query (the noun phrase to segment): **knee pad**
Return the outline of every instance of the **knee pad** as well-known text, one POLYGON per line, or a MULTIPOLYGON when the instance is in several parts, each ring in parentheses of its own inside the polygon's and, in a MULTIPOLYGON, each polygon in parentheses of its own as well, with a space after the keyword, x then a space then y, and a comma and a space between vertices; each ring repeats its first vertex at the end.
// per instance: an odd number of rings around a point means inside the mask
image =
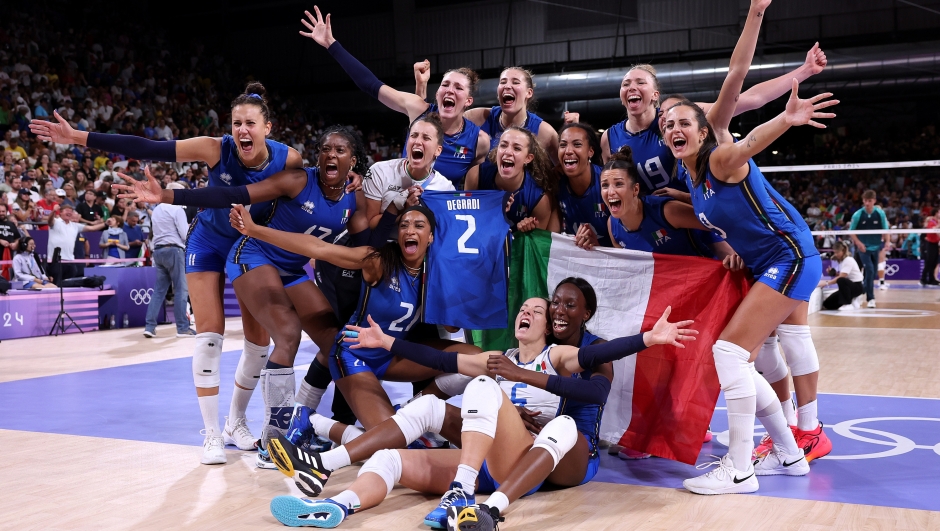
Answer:
POLYGON ((285 434, 289 426, 293 411, 295 391, 295 379, 293 367, 281 369, 263 369, 261 375, 261 389, 265 407, 265 417, 261 435, 262 448, 267 448, 267 442, 277 434, 285 434))
POLYGON ((243 351, 238 364, 235 375, 235 381, 237 385, 243 388, 252 390, 256 387, 259 380, 261 371, 267 362, 269 350, 267 345, 263 346, 257 345, 250 342, 246 339, 244 343, 243 351))
POLYGON ((461 410, 463 432, 469 431, 481 433, 491 437, 495 437, 498 413, 503 401, 503 394, 498 384, 491 378, 484 376, 478 376, 469 382, 464 392, 461 410))
POLYGON ((195 338, 196 343, 192 360, 194 383, 197 388, 211 388, 220 386, 220 359, 222 351, 223 336, 219 333, 199 333, 195 338))
POLYGON ((368 472, 374 473, 378 475, 385 481, 387 488, 387 495, 391 492, 395 484, 401 479, 402 469, 402 463, 400 453, 396 450, 383 449, 378 451, 369 459, 364 464, 359 471, 358 476, 359 477, 368 472))
POLYGON ((725 398, 729 400, 754 396, 756 392, 751 374, 751 366, 748 361, 750 357, 750 353, 738 345, 722 340, 718 340, 713 347, 713 352, 716 370, 721 387, 725 394, 725 398))
POLYGON ((535 440, 532 448, 541 448, 547 451, 551 456, 554 462, 554 469, 566 454, 576 444, 579 433, 576 425, 574 421, 570 416, 564 415, 555 418, 546 424, 539 433, 535 440))
POLYGON ((819 364, 818 355, 814 345, 808 325, 792 325, 780 324, 776 329, 792 375, 796 377, 819 371, 819 364))
POLYGON ((778 349, 778 340, 776 336, 770 336, 764 342, 754 363, 757 371, 761 373, 767 382, 774 383, 784 379, 788 374, 788 368, 778 349))
POLYGON ((463 394, 468 384, 473 378, 460 374, 442 374, 444 375, 437 376, 434 381, 439 390, 451 397, 463 394))
POLYGON ((356 439, 365 433, 363 429, 353 425, 350 426, 347 426, 342 435, 340 443, 341 445, 345 445, 356 439))
POLYGON ((760 417, 767 416, 781 409, 780 403, 773 389, 768 382, 766 377, 758 373, 753 364, 751 364, 751 375, 754 383, 756 395, 756 411, 760 417))
POLYGON ((414 400, 398 410, 392 418, 396 423, 404 436, 407 444, 416 440, 425 432, 441 433, 445 415, 445 401, 430 395, 425 395, 414 400))
POLYGON ((879 262, 877 266, 877 270, 880 272, 881 272, 885 271, 886 267, 886 262, 879 262))

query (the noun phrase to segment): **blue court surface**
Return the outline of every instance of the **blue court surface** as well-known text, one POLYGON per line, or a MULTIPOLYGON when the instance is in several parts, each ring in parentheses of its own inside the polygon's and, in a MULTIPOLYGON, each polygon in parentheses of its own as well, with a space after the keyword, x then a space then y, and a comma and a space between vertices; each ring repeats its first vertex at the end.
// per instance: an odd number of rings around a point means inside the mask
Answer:
MULTIPOLYGON (((820 417, 835 448, 831 455, 811 463, 812 472, 804 477, 762 477, 757 495, 940 511, 940 409, 940 400, 896 397, 820 394, 820 417)), ((6 429, 201 446, 201 419, 192 382, 191 357, 172 360, 0 383, 0 428, 6 429)), ((657 458, 626 462, 603 453, 601 469, 594 481, 681 489, 681 480, 703 473, 691 466, 657 458)), ((726 440, 727 420, 721 401, 711 424, 718 437, 703 447, 698 463, 714 461, 710 454, 722 456, 727 450, 719 441, 726 440)), ((240 355, 238 351, 223 353, 219 413, 227 412, 235 369, 240 355)), ((259 434, 263 414, 260 396, 254 396, 247 413, 252 431, 259 434)), ((316 349, 309 341, 302 344, 296 363, 309 363, 316 349)), ((329 406, 330 396, 324 396, 324 408, 329 406)), ((305 371, 297 370, 298 382, 305 371)), ((758 425, 757 438, 764 432, 758 425)))

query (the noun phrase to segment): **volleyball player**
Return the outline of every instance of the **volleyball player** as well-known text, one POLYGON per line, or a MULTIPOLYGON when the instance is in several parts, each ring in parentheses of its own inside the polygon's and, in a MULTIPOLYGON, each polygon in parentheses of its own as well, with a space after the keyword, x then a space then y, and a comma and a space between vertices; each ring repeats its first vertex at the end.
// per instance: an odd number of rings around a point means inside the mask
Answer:
MULTIPOLYGON (((768 0, 752 0, 745 26, 732 55, 729 71, 717 101, 707 116, 697 105, 681 102, 666 112, 665 143, 687 171, 685 181, 690 190, 693 207, 701 222, 734 247, 757 280, 713 346, 716 369, 727 401, 730 439, 728 454, 721 459, 716 470, 684 482, 685 488, 698 494, 752 493, 760 487, 755 475, 804 475, 810 471, 803 451, 797 444, 771 388, 751 364, 753 353, 773 330, 790 342, 785 347, 793 374, 803 376, 806 384, 818 378, 818 360, 807 323, 808 301, 821 275, 821 262, 808 227, 796 211, 778 194, 772 194, 752 158, 792 126, 808 124, 823 128, 815 119, 834 117, 819 110, 837 104, 837 100, 821 101, 832 95, 822 94, 805 101, 797 97, 798 82, 794 79, 786 111, 749 133, 746 139, 734 144, 727 129, 751 60, 768 0), (754 411, 774 441, 772 450, 752 464, 754 411)), ((824 435, 819 424, 815 436, 824 435)), ((816 418, 809 407, 806 414, 816 418)))
MULTIPOLYGON (((242 354, 238 365, 230 410, 224 430, 219 429, 218 408, 219 373, 224 329, 223 289, 226 257, 240 236, 229 224, 227 207, 200 211, 190 228, 186 246, 186 277, 196 322, 196 344, 193 356, 193 377, 205 427, 202 464, 225 464, 224 444, 234 444, 242 450, 254 450, 256 439, 247 427, 245 412, 261 371, 267 362, 270 336, 239 299, 245 339, 242 354)), ((210 167, 209 186, 238 186, 260 181, 282 170, 303 168, 302 156, 293 148, 266 138, 271 131, 270 112, 262 83, 253 82, 231 103, 233 134, 220 137, 198 137, 177 141, 154 141, 134 136, 76 131, 55 112, 58 123, 34 120, 30 124, 31 131, 44 141, 66 144, 77 144, 138 159, 175 162, 205 161, 210 167)), ((256 212, 265 210, 265 205, 255 205, 256 212)))
MULTIPOLYGON (((294 404, 295 388, 293 364, 300 342, 302 329, 310 336, 323 354, 317 354, 324 363, 339 325, 330 304, 304 270, 309 258, 243 235, 229 253, 226 269, 237 295, 275 340, 275 346, 260 377, 265 405, 265 416, 257 462, 260 468, 274 468, 265 449, 273 433, 286 431, 294 404)), ((262 181, 244 186, 186 191, 161 191, 159 183, 148 172, 149 186, 132 180, 137 199, 216 208, 234 204, 251 204, 274 200, 270 213, 264 216, 265 225, 276 230, 311 235, 331 243, 346 230, 355 234, 367 229, 367 219, 362 207, 364 199, 361 193, 350 193, 345 189, 352 169, 364 174, 366 156, 360 138, 341 127, 332 127, 322 134, 319 143, 318 167, 280 172, 262 181)), ((121 189, 131 188, 126 185, 114 185, 121 189)))
MULTIPOLYGON (((357 348, 385 348, 424 364, 475 377, 468 385, 462 403, 461 449, 432 451, 382 450, 375 453, 362 468, 358 479, 346 490, 329 500, 304 500, 284 495, 273 500, 270 510, 283 523, 294 526, 336 527, 351 513, 378 505, 397 483, 424 492, 444 494, 438 507, 425 518, 426 525, 443 529, 451 519, 473 518, 460 510, 475 504, 475 492, 493 492, 509 479, 509 484, 492 501, 494 507, 508 506, 509 498, 537 491, 547 477, 564 487, 581 484, 592 477, 588 437, 596 437, 596 426, 591 425, 587 434, 579 431, 587 426, 564 414, 556 417, 562 397, 595 405, 595 422, 609 391, 611 372, 602 368, 584 380, 584 364, 592 369, 656 344, 681 345, 680 341, 692 340, 697 332, 685 328, 692 322, 668 323, 668 309, 650 332, 586 347, 547 345, 549 304, 545 299, 531 298, 524 302, 515 320, 515 335, 521 347, 507 351, 462 355, 421 347, 385 334, 371 318, 369 327, 347 326, 356 335, 357 348), (537 436, 532 434, 514 407, 524 395, 526 407, 536 409, 537 436), (503 373, 525 377, 526 381, 512 381, 498 374, 503 373), (562 460, 579 444, 581 449, 563 466, 562 460), (484 375, 495 372, 500 383, 484 375), (519 366, 529 372, 542 374, 527 375, 518 371, 519 366)), ((500 518, 485 506, 476 514, 500 518)), ((423 431, 429 422, 414 428, 423 431)), ((386 425, 397 423, 393 418, 386 425)))
POLYGON ((558 186, 558 196, 562 232, 572 235, 581 235, 593 245, 612 247, 608 227, 609 213, 602 197, 600 184, 601 166, 600 148, 597 133, 590 125, 579 123, 565 123, 560 130, 557 156, 560 163, 557 170, 561 174, 558 186))
POLYGON ((465 184, 465 190, 503 190, 512 194, 512 204, 506 215, 513 225, 513 230, 528 231, 539 228, 555 232, 559 232, 560 224, 554 198, 556 184, 551 173, 551 162, 533 134, 529 130, 513 126, 502 134, 498 147, 490 152, 489 158, 498 168, 498 172, 491 177, 469 175, 465 184))
POLYGON ((302 19, 302 23, 309 29, 309 33, 301 31, 301 35, 312 39, 325 48, 353 80, 359 88, 391 109, 407 115, 411 123, 425 113, 438 112, 445 132, 441 153, 434 168, 459 187, 470 168, 480 164, 486 156, 490 143, 488 135, 482 132, 478 126, 464 117, 464 112, 472 104, 474 91, 478 80, 478 75, 467 67, 448 71, 445 75, 435 97, 436 103, 428 104, 421 96, 396 90, 383 83, 366 67, 345 50, 332 34, 330 14, 323 18, 319 9, 315 6, 316 17, 306 10, 307 19, 302 19))

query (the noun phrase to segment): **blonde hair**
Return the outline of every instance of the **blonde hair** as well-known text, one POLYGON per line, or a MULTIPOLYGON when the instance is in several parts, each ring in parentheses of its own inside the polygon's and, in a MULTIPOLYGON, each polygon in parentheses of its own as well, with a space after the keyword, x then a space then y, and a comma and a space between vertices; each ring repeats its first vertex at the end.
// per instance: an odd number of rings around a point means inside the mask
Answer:
MULTIPOLYGON (((661 87, 657 77, 657 71, 655 67, 650 64, 643 63, 639 64, 635 64, 630 67, 628 71, 636 69, 642 70, 650 75, 653 81, 654 88, 656 91, 661 93, 661 87)), ((655 103, 658 105, 659 101, 658 99, 655 103)))

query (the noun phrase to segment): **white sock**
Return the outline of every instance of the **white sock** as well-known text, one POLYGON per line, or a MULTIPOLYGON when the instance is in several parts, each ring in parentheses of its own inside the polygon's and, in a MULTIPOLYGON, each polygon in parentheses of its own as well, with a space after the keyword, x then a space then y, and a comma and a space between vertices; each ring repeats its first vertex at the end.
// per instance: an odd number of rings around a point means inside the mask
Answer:
POLYGON ((230 408, 229 417, 230 421, 234 423, 235 420, 246 416, 246 411, 251 397, 253 393, 253 389, 244 389, 236 384, 233 387, 233 393, 230 408))
POLYGON ((786 419, 781 409, 767 416, 757 418, 764 427, 772 439, 775 446, 783 450, 785 454, 789 456, 796 455, 799 451, 792 433, 789 427, 786 423, 786 419))
POLYGON ((345 490, 340 493, 328 499, 345 506, 349 511, 351 513, 359 509, 360 507, 360 500, 357 494, 350 490, 345 490))
POLYGON ((756 402, 756 396, 727 400, 729 431, 729 448, 728 453, 736 469, 743 472, 748 471, 751 465, 751 458, 754 446, 754 426, 756 402))
POLYGON ((797 426, 797 416, 795 408, 792 399, 789 399, 781 402, 781 406, 788 425, 793 426, 797 426))
POLYGON ((798 408, 798 428, 803 431, 813 431, 818 427, 817 408, 817 401, 815 400, 807 404, 803 405, 798 408))
POLYGON ((510 503, 510 502, 506 495, 499 491, 497 491, 487 498, 487 500, 482 503, 488 506, 497 508, 501 514, 506 511, 510 503))
POLYGON ((298 391, 296 394, 295 400, 299 403, 314 410, 315 412, 318 407, 326 388, 321 389, 311 386, 306 380, 302 380, 298 391))
POLYGON ((337 421, 325 417, 316 413, 310 414, 309 420, 317 436, 327 439, 329 438, 330 430, 337 421))
POLYGON ((199 406, 201 411, 207 436, 220 436, 221 432, 219 418, 219 397, 218 394, 198 397, 199 406))
POLYGON ((454 481, 460 483, 464 492, 470 495, 474 494, 476 480, 479 472, 468 465, 460 464, 457 469, 454 481))
POLYGON ((331 471, 348 466, 351 464, 350 456, 344 446, 338 446, 338 447, 320 454, 320 457, 324 467, 331 471))
POLYGON ((345 445, 354 440, 360 436, 364 434, 364 430, 356 426, 347 426, 343 433, 341 440, 341 444, 345 445))

